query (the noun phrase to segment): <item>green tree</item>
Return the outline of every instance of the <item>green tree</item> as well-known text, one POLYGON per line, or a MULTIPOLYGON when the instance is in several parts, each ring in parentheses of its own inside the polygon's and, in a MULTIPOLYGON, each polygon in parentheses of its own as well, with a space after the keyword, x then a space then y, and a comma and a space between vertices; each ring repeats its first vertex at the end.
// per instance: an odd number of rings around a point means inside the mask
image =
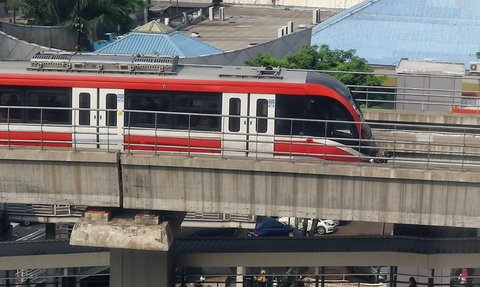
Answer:
MULTIPOLYGON (((244 62, 250 66, 260 66, 283 67, 293 69, 300 69, 330 71, 334 73, 326 73, 336 78, 346 85, 355 86, 361 86, 380 87, 382 83, 386 80, 386 76, 380 77, 371 74, 374 70, 364 58, 357 56, 355 50, 348 50, 330 49, 328 45, 316 46, 311 46, 305 45, 302 50, 296 53, 292 56, 288 56, 284 59, 277 59, 268 55, 258 55, 257 59, 244 62), (335 73, 335 71, 354 72, 362 72, 360 73, 335 73)), ((350 88, 355 92, 357 100, 366 99, 368 90, 368 107, 373 108, 381 108, 376 101, 388 100, 391 96, 382 93, 387 89, 373 88, 373 93, 371 88, 357 87, 350 88)), ((366 103, 361 106, 366 107, 366 103)))
POLYGON ((143 5, 143 0, 40 0, 7 0, 5 9, 20 8, 21 13, 20 15, 28 24, 46 26, 74 26, 78 15, 82 18, 83 23, 83 27, 90 37, 96 40, 96 35, 108 31, 120 33, 129 32, 135 22, 130 16, 134 11, 143 5))

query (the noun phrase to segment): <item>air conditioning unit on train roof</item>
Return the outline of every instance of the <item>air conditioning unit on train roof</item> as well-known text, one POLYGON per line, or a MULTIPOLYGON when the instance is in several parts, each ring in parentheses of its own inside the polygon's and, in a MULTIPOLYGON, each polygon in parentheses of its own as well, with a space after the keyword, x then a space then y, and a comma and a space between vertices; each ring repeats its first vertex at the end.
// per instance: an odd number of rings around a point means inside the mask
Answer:
POLYGON ((39 71, 48 70, 62 71, 91 72, 136 73, 175 74, 175 70, 178 64, 178 55, 137 55, 121 54, 117 55, 94 53, 58 52, 49 52, 40 52, 34 55, 30 61, 31 63, 29 70, 35 70, 39 71))
POLYGON ((480 62, 470 62, 470 67, 469 71, 472 73, 480 73, 480 62))

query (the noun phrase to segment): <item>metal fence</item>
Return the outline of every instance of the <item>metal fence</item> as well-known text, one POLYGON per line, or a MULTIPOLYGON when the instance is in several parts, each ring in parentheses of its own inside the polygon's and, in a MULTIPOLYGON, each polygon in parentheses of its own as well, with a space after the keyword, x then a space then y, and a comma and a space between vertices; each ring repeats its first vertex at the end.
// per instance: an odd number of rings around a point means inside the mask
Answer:
POLYGON ((460 88, 464 83, 479 86, 480 81, 480 77, 472 76, 459 77, 435 75, 408 74, 384 73, 374 72, 370 73, 366 72, 332 71, 327 70, 298 70, 323 73, 339 78, 346 77, 362 77, 364 82, 367 77, 385 77, 396 85, 383 86, 347 85, 355 96, 362 108, 368 108, 370 107, 377 108, 400 110, 444 112, 461 112, 458 110, 469 110, 464 113, 473 113, 480 114, 480 90, 464 90, 460 88), (413 79, 418 79, 411 85, 400 81, 406 77, 413 79))
MULTIPOLYGON (((191 155, 207 154, 223 157, 240 156, 254 158, 280 158, 291 161, 306 160, 315 160, 319 163, 327 163, 333 160, 347 161, 362 164, 369 162, 387 162, 392 167, 414 166, 428 168, 454 168, 464 170, 480 168, 480 127, 454 127, 442 125, 382 123, 372 123, 374 139, 358 139, 358 128, 368 123, 345 121, 281 118, 233 116, 209 114, 166 112, 101 110, 80 109, 107 115, 105 125, 56 124, 42 119, 45 111, 59 108, 38 108, 41 117, 35 122, 15 122, 7 117, 0 125, 0 144, 9 148, 28 145, 43 150, 64 147, 76 150, 92 148, 101 148, 110 151, 122 151, 127 153, 150 152, 154 154, 178 152, 191 155), (133 123, 131 116, 135 113, 145 115, 150 114, 155 119, 148 123, 133 123), (228 131, 232 122, 249 126, 236 132, 228 131), (208 126, 199 126, 198 122, 201 117, 209 119, 212 123, 208 126), (376 154, 376 145, 387 152, 376 154), (170 118, 165 124, 158 121, 162 117, 170 118), (125 116, 117 118, 117 112, 121 112, 125 116), (109 116, 115 116, 115 121, 110 121, 109 116), (308 125, 309 131, 302 129, 308 125), (183 122, 178 124, 180 117, 183 122)), ((79 109, 68 108, 74 120, 78 117, 79 109)), ((16 107, 5 107, 7 114, 16 107)))
POLYGON ((84 211, 86 210, 86 206, 59 205, 33 204, 5 204, 5 212, 10 215, 30 215, 48 217, 66 217, 75 216, 79 217, 83 215, 84 211))
POLYGON ((184 220, 193 221, 202 221, 225 222, 256 222, 256 216, 254 215, 229 214, 221 213, 214 213, 194 212, 188 212, 185 216, 184 220))

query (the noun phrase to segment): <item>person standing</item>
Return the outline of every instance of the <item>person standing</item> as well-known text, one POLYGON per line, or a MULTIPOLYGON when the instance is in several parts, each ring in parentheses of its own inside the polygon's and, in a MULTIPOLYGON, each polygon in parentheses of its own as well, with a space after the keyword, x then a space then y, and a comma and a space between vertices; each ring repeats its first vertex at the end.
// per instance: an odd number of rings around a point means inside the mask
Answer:
POLYGON ((416 281, 414 277, 410 277, 409 280, 409 287, 417 287, 417 285, 416 281))

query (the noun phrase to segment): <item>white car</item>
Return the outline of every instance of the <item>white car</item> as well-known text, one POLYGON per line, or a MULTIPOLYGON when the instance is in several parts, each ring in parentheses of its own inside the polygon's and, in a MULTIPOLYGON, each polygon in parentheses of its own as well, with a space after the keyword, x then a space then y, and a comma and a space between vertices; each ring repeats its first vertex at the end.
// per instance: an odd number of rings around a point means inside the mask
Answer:
MULTIPOLYGON (((316 229, 315 229, 318 234, 326 234, 334 232, 336 229, 336 225, 334 221, 332 220, 318 219, 318 223, 316 229)), ((288 225, 289 224, 293 226, 295 222, 295 217, 281 217, 277 220, 288 225)), ((307 226, 307 231, 310 231, 312 227, 313 221, 313 219, 308 219, 307 226)), ((299 218, 299 228, 302 228, 303 224, 303 218, 299 218)))

